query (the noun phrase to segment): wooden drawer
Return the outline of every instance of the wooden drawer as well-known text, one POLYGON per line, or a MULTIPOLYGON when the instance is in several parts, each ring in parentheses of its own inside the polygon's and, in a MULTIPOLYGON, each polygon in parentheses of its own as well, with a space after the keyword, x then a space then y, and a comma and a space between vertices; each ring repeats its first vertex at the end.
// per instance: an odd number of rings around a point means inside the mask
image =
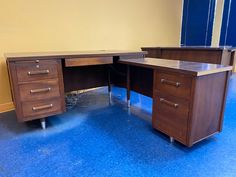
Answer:
POLYGON ((180 98, 169 96, 171 95, 166 95, 159 92, 154 92, 154 100, 153 102, 155 111, 157 111, 159 115, 160 114, 161 114, 167 117, 180 117, 186 119, 187 119, 189 111, 189 101, 180 98))
POLYGON ((164 93, 168 95, 171 95, 182 98, 185 98, 189 99, 191 94, 191 83, 192 81, 191 77, 187 77, 181 74, 164 73, 156 70, 154 72, 154 90, 164 93))
POLYGON ((22 103, 22 112, 25 120, 29 119, 32 120, 32 118, 35 119, 42 117, 46 117, 52 115, 63 112, 63 107, 61 103, 61 99, 59 98, 54 98, 56 99, 43 100, 39 101, 25 102, 22 103), (37 117, 38 116, 40 117, 37 117))
POLYGON ((58 72, 57 68, 58 64, 56 60, 50 60, 52 61, 46 60, 40 61, 36 60, 34 61, 16 62, 16 71, 18 82, 23 82, 39 80, 47 79, 52 78, 57 78, 58 76, 58 72))
POLYGON ((166 134, 169 136, 173 137, 181 142, 185 143, 186 139, 187 130, 187 126, 189 110, 189 103, 187 100, 169 96, 167 96, 157 92, 154 93, 153 110, 153 127, 166 134))
POLYGON ((60 91, 59 86, 58 79, 53 79, 51 80, 47 80, 35 82, 24 84, 20 84, 19 86, 20 100, 23 101, 32 101, 45 99, 59 97, 60 95, 60 91))
POLYGON ((177 122, 180 120, 176 120, 179 118, 174 118, 170 120, 170 119, 161 115, 158 115, 158 120, 156 121, 154 121, 153 127, 159 131, 171 137, 172 137, 180 142, 184 144, 186 144, 187 138, 187 126, 181 125, 177 122))
POLYGON ((66 67, 81 66, 97 65, 112 64, 113 62, 113 57, 91 57, 87 58, 79 58, 65 59, 65 65, 66 67))

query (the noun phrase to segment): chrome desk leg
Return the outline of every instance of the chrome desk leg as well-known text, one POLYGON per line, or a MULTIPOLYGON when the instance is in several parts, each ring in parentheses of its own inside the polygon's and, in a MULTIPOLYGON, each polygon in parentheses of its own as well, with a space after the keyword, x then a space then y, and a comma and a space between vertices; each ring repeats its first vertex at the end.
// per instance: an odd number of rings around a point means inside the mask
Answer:
POLYGON ((112 94, 110 90, 109 93, 109 103, 112 104, 112 94))
POLYGON ((112 99, 111 86, 111 75, 109 65, 107 71, 108 69, 108 86, 109 100, 109 104, 112 104, 112 99))
POLYGON ((128 115, 131 115, 131 109, 129 108, 127 109, 128 115))
POLYGON ((130 100, 131 99, 127 100, 127 106, 129 109, 131 105, 130 100))
POLYGON ((130 68, 131 67, 127 66, 127 77, 126 75, 127 79, 126 77, 126 82, 127 96, 126 94, 127 98, 127 107, 130 108, 130 68))
POLYGON ((170 142, 173 143, 174 143, 174 138, 172 137, 170 137, 170 142))
POLYGON ((44 118, 40 119, 42 129, 46 129, 46 120, 47 119, 44 118))

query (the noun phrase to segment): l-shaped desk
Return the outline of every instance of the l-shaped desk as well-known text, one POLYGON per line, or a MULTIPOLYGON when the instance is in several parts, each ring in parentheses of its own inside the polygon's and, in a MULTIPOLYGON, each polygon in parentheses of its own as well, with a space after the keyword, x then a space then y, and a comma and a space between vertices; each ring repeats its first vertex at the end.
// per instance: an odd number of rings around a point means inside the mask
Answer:
POLYGON ((108 91, 111 95, 111 84, 118 86, 127 88, 127 98, 128 108, 130 105, 130 90, 132 90, 153 98, 153 107, 152 124, 154 128, 170 136, 171 141, 176 140, 187 146, 191 146, 195 143, 216 133, 222 131, 222 127, 227 89, 228 81, 232 67, 220 65, 203 63, 188 62, 176 60, 172 60, 145 58, 146 52, 136 51, 92 51, 88 52, 68 52, 28 53, 6 54, 8 68, 10 79, 12 94, 18 120, 22 122, 37 119, 41 119, 42 126, 45 127, 45 117, 63 113, 65 109, 64 92, 70 91, 104 86, 108 86, 108 91))

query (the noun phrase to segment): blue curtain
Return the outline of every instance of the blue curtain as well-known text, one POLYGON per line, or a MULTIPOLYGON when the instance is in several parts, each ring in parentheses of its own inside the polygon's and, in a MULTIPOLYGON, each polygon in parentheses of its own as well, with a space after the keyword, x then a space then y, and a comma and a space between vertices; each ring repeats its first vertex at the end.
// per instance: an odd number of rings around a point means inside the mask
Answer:
POLYGON ((236 47, 236 0, 225 0, 224 7, 222 22, 221 34, 220 39, 220 45, 225 46, 231 46, 236 47))

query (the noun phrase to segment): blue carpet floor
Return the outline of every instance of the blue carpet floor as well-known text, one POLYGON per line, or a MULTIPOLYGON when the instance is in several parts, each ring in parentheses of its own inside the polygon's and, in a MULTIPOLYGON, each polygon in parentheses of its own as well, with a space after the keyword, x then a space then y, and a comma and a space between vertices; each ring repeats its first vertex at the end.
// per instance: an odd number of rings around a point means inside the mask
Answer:
POLYGON ((80 95, 78 106, 67 112, 61 115, 51 117, 47 119, 48 127, 46 130, 41 130, 39 121, 35 121, 27 123, 17 123, 14 111, 0 114, 0 177, 81 177, 193 177, 236 177, 236 75, 231 77, 226 107, 225 118, 223 132, 199 143, 191 148, 188 148, 178 143, 170 144, 168 137, 152 129, 151 124, 152 100, 149 98, 132 92, 132 109, 128 111, 124 102, 126 93, 124 89, 117 88, 113 88, 113 104, 109 105, 106 87, 80 95))

